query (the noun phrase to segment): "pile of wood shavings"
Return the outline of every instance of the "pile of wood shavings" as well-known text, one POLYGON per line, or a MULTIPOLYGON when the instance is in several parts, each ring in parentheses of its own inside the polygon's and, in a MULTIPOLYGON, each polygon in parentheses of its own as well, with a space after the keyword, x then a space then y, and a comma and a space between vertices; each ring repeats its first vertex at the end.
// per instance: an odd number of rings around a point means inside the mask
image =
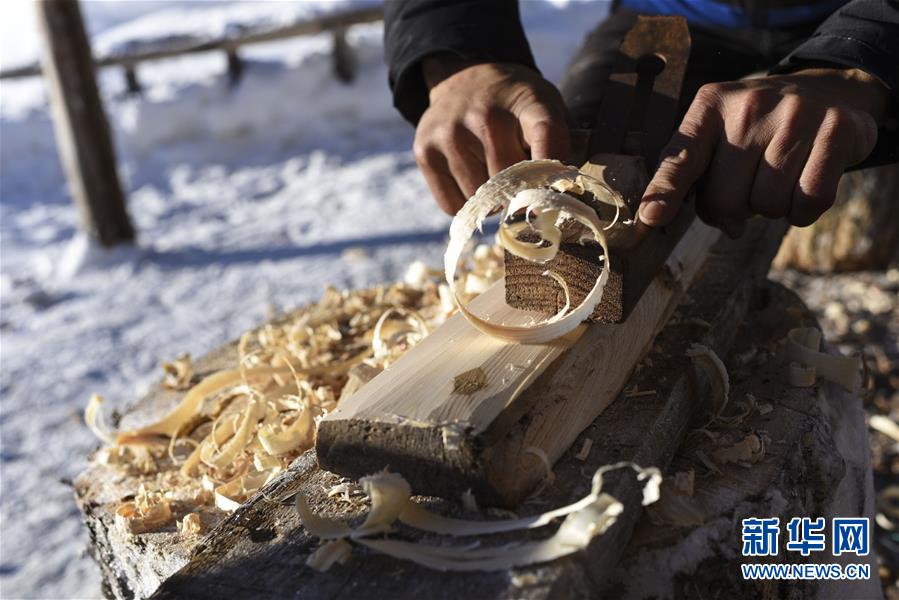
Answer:
MULTIPOLYGON (((84 414, 88 426, 105 444, 94 460, 121 470, 133 484, 133 492, 122 497, 114 512, 117 527, 132 535, 175 528, 184 536, 202 534, 209 513, 234 510, 313 445, 317 423, 340 401, 401 356, 457 310, 452 295, 441 280, 442 272, 418 262, 411 264, 402 283, 354 291, 327 288, 319 302, 243 335, 238 346, 238 357, 232 370, 217 371, 196 383, 191 359, 187 354, 163 366, 167 388, 188 390, 177 407, 162 420, 134 430, 110 432, 102 417, 102 398, 94 395, 84 414)), ((503 254, 498 246, 479 245, 472 253, 470 263, 460 264, 459 289, 462 301, 470 300, 503 275, 503 254)))

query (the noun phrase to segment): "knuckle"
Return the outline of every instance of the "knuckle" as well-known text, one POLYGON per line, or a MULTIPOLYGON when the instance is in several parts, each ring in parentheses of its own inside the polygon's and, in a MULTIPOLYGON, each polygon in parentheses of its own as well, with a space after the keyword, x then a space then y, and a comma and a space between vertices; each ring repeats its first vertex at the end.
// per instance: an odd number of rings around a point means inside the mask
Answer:
POLYGON ((487 128, 491 119, 489 110, 485 107, 474 107, 469 109, 467 119, 476 130, 481 130, 487 128))
POLYGON ((745 137, 754 129, 759 120, 760 113, 763 103, 761 93, 755 90, 749 90, 730 108, 729 113, 733 131, 740 138, 745 137))
POLYGON ((528 136, 532 145, 547 145, 553 143, 562 141, 566 133, 564 129, 559 127, 557 122, 548 117, 542 117, 529 124, 528 129, 528 136))
POLYGON ((439 165, 441 154, 437 147, 426 141, 416 139, 413 145, 413 155, 419 167, 424 168, 429 168, 433 169, 439 165))
POLYGON ((464 127, 461 123, 455 122, 444 123, 435 128, 433 138, 436 145, 446 150, 451 152, 459 149, 462 144, 464 127))
POLYGON ((537 138, 542 139, 546 139, 552 136, 555 128, 553 122, 547 118, 541 118, 531 124, 530 129, 533 135, 537 138))
POLYGON ((724 86, 718 83, 709 83, 700 87, 696 94, 694 102, 710 105, 717 105, 722 102, 725 91, 724 86))
POLYGON ((469 120, 472 130, 480 137, 490 139, 494 138, 499 134, 502 123, 502 118, 501 111, 493 107, 481 107, 470 110, 469 120))
POLYGON ((780 104, 777 122, 778 129, 782 135, 780 137, 790 141, 794 140, 803 133, 805 126, 808 122, 807 116, 811 107, 809 106, 807 101, 796 95, 792 95, 784 98, 780 104))
POLYGON ((827 108, 824 118, 824 124, 833 129, 839 129, 850 126, 853 121, 850 111, 842 107, 835 106, 827 108))
POLYGON ((850 125, 852 121, 851 115, 844 109, 840 107, 831 107, 827 109, 821 122, 821 135, 824 140, 830 140, 834 137, 844 132, 850 125))

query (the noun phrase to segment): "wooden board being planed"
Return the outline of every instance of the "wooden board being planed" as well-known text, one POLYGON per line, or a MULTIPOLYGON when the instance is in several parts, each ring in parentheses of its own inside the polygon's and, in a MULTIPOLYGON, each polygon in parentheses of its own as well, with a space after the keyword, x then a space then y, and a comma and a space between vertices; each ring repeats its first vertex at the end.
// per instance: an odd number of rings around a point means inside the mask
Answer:
MULTIPOLYGON (((694 278, 720 233, 696 220, 671 255, 625 323, 612 325, 599 323, 582 326, 561 342, 547 345, 524 346, 491 338, 474 329, 461 315, 455 315, 417 347, 344 401, 320 423, 316 448, 321 466, 355 478, 387 467, 402 473, 417 492, 452 497, 471 487, 480 502, 514 505, 523 499, 545 475, 545 465, 528 448, 539 448, 554 463, 582 431, 614 399, 694 278), (453 377, 478 366, 487 373, 487 386, 470 394, 453 393, 453 377)), ((474 309, 496 321, 508 320, 515 311, 506 306, 502 287, 496 286, 471 303, 474 309)))

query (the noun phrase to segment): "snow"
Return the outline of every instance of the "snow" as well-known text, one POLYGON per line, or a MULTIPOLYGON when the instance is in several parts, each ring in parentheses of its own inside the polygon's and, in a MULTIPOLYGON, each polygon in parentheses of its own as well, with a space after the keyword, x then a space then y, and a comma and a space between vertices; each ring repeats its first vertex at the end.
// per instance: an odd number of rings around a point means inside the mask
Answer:
MULTIPOLYGON (((0 593, 1 597, 79 598, 100 596, 98 569, 84 553, 88 538, 67 482, 83 469, 86 456, 97 444, 81 421, 81 411, 93 391, 106 396, 108 409, 122 409, 141 396, 159 375, 159 363, 185 351, 201 356, 273 314, 317 299, 326 283, 352 288, 400 278, 406 265, 418 258, 439 265, 449 221, 434 205, 410 153, 413 130, 393 111, 386 83, 380 23, 351 28, 349 39, 359 58, 358 78, 347 87, 332 76, 328 36, 314 36, 247 48, 245 76, 236 89, 229 86, 220 54, 200 55, 143 65, 138 72, 146 90, 141 98, 126 97, 121 72, 103 70, 100 81, 118 152, 122 177, 139 240, 136 246, 104 251, 78 231, 78 217, 66 190, 40 78, 0 83, 0 523, 0 593)), ((345 7, 349 2, 119 2, 93 0, 82 3, 94 47, 108 52, 134 39, 182 33, 213 36, 239 24, 271 24, 345 7)), ((521 3, 539 65, 550 79, 558 81, 566 61, 587 30, 603 16, 606 4, 558 1, 521 3)), ((39 50, 28 0, 4 0, 0 5, 0 65, 5 68, 33 61, 39 50)))

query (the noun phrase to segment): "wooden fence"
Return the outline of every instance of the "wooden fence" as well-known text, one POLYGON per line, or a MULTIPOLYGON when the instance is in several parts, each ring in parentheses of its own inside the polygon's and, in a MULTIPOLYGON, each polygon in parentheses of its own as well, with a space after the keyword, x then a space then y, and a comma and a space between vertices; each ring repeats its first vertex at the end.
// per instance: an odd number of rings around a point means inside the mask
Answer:
POLYGON ((128 90, 137 94, 140 89, 136 68, 140 63, 211 51, 225 51, 231 83, 237 83, 243 69, 237 50, 242 46, 325 32, 330 32, 334 40, 333 53, 335 74, 342 81, 353 79, 355 62, 344 34, 349 26, 381 20, 383 15, 381 7, 355 9, 304 20, 280 27, 244 27, 215 38, 183 36, 146 40, 135 40, 120 51, 106 56, 94 57, 86 34, 78 0, 39 0, 34 2, 43 48, 41 63, 0 71, 0 80, 43 75, 46 80, 58 151, 72 197, 79 210, 83 228, 105 246, 132 241, 135 235, 127 210, 116 167, 115 151, 95 78, 96 68, 123 67, 128 90))

